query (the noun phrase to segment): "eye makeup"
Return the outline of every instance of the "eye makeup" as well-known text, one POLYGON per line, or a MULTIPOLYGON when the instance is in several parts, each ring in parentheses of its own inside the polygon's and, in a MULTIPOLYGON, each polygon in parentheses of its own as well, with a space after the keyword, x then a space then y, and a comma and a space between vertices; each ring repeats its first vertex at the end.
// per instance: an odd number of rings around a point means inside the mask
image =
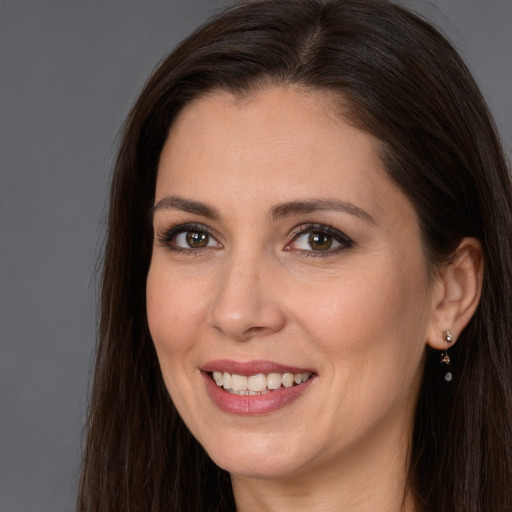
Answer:
MULTIPOLYGON (((354 241, 341 231, 329 225, 318 223, 308 223, 299 226, 293 230, 290 236, 291 240, 282 249, 287 252, 293 251, 302 256, 309 257, 326 257, 350 248, 354 245, 354 241)), ((207 250, 223 248, 223 244, 219 242, 219 235, 213 233, 211 229, 203 224, 197 223, 182 223, 157 232, 155 239, 158 243, 176 253, 197 254, 207 250)))
POLYGON ((308 257, 326 257, 352 247, 354 245, 354 241, 344 233, 330 225, 315 223, 310 223, 299 226, 292 234, 292 238, 291 242, 287 244, 284 250, 289 251, 294 250, 303 256, 308 257), (301 245, 309 246, 309 248, 299 247, 301 245))
POLYGON ((175 253, 181 253, 196 254, 205 250, 214 249, 220 249, 224 246, 217 240, 217 236, 212 234, 211 230, 207 226, 197 223, 185 223, 183 224, 178 224, 167 229, 157 232, 155 239, 160 245, 168 248, 175 253))

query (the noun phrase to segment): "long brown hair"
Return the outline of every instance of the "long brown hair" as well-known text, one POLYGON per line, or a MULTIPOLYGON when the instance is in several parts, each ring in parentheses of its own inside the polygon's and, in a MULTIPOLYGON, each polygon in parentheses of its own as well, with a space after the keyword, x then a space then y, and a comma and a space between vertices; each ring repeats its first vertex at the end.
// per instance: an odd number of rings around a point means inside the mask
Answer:
POLYGON ((118 511, 227 511, 235 509, 229 475, 215 466, 181 421, 164 386, 146 320, 145 287, 153 236, 148 214, 153 203, 158 159, 173 119, 187 103, 210 90, 223 89, 241 95, 263 86, 295 84, 316 90, 334 91, 349 108, 351 121, 379 138, 384 146, 382 157, 390 177, 412 202, 419 216, 425 252, 432 267, 447 259, 462 237, 471 236, 481 240, 486 264, 481 305, 451 352, 454 378, 448 385, 439 375, 438 355, 428 351, 410 451, 409 484, 419 510, 427 512, 507 512, 512 510, 512 188, 506 161, 491 117, 472 76, 451 45, 432 26, 402 8, 383 0, 270 0, 245 3, 230 8, 201 27, 160 64, 147 83, 126 121, 112 184, 111 205, 103 271, 100 332, 78 504, 79 512, 118 511))

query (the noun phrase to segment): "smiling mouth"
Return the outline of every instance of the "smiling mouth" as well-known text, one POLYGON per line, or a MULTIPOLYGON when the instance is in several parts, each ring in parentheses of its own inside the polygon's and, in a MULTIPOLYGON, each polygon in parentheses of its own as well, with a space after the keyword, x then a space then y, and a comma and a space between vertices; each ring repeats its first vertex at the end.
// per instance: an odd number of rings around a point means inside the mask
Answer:
POLYGON ((211 377, 218 387, 223 387, 227 392, 238 395, 263 395, 282 388, 290 388, 302 384, 311 378, 312 373, 308 372, 304 373, 277 373, 259 374, 247 376, 218 371, 214 371, 210 373, 211 377))

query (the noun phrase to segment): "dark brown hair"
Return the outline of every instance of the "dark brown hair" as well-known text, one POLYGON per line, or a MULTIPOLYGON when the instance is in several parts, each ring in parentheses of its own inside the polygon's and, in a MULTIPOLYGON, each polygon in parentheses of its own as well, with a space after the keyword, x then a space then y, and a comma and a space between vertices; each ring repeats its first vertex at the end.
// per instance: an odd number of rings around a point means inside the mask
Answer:
POLYGON ((482 243, 486 263, 481 304, 452 351, 454 381, 447 385, 438 373, 438 355, 428 351, 410 450, 409 484, 419 510, 434 512, 507 512, 512 510, 512 360, 512 190, 507 166, 491 116, 472 77, 452 46, 432 26, 405 10, 385 0, 272 0, 243 3, 224 12, 199 29, 161 63, 144 87, 126 122, 112 184, 110 213, 102 283, 100 331, 78 506, 79 512, 118 511, 222 511, 235 509, 229 475, 215 466, 181 421, 165 389, 146 321, 145 289, 153 236, 148 215, 153 202, 157 164, 170 127, 178 112, 192 100, 216 88, 243 95, 266 85, 293 85, 336 93, 348 107, 351 121, 383 142, 382 158, 392 179, 418 211, 426 256, 432 268, 448 258, 463 236, 477 237, 482 243))

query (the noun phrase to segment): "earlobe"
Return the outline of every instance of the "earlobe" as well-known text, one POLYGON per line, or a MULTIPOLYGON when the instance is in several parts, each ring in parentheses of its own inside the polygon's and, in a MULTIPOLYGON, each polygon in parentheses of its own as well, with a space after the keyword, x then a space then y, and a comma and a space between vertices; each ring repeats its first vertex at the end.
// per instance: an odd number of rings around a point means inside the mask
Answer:
POLYGON ((476 238, 464 238, 459 245, 448 262, 439 271, 436 286, 437 292, 434 297, 434 308, 432 321, 428 330, 427 337, 428 345, 437 350, 445 350, 454 344, 462 331, 471 319, 479 303, 482 287, 484 262, 481 244, 476 238), (445 334, 447 330, 452 336, 447 338, 445 334))

